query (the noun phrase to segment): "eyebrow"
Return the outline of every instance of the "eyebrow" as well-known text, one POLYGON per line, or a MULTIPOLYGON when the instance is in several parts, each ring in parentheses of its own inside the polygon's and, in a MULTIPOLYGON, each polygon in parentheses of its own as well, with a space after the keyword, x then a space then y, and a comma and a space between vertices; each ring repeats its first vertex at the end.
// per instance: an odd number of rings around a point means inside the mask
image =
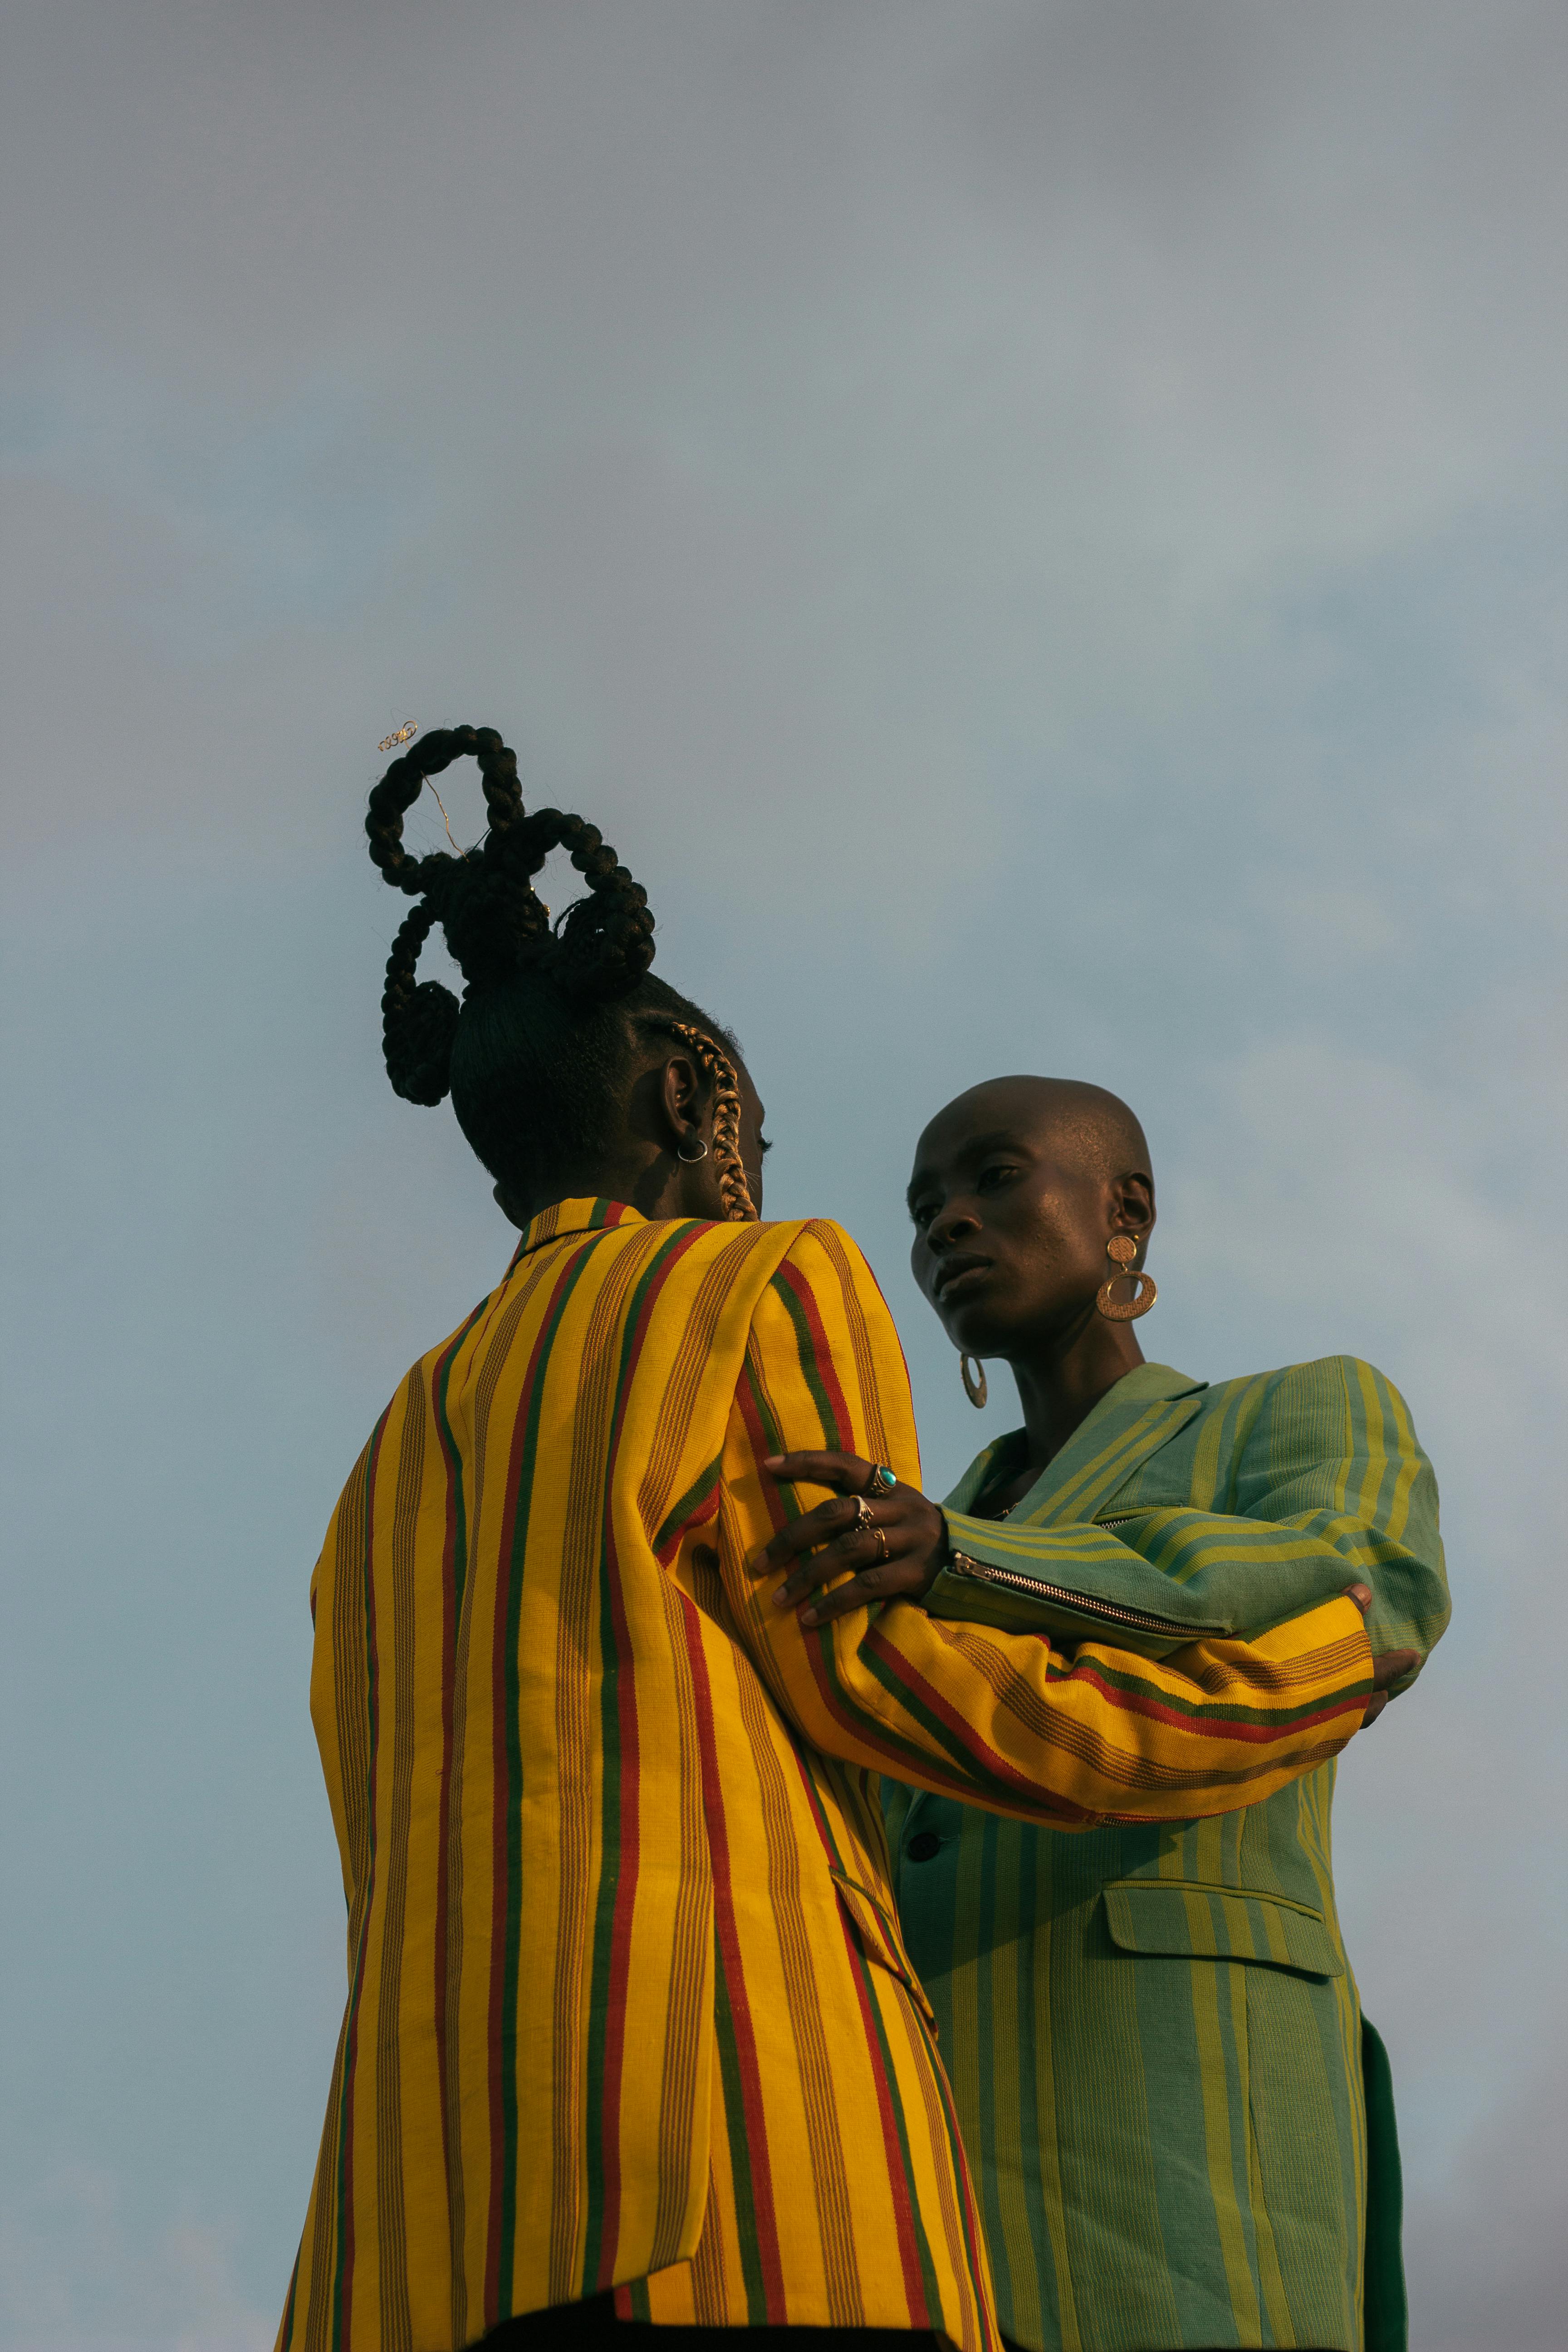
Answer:
MULTIPOLYGON (((981 1159, 994 1150, 1003 1149, 1032 1152, 1035 1148, 1021 1139, 1016 1130, 1005 1128, 988 1131, 967 1139, 953 1156, 956 1162, 981 1159)), ((922 1189, 935 1181, 934 1171, 928 1167, 917 1167, 906 1191, 906 1205, 911 1213, 916 1200, 922 1189)))

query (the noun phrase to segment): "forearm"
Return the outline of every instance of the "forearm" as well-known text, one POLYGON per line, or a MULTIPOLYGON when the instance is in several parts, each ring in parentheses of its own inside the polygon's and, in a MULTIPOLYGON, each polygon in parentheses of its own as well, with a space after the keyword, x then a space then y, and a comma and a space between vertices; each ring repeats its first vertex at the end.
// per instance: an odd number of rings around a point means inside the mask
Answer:
POLYGON ((1020 1817, 1080 1824, 1107 1815, 1153 1821, 1221 1812, 1267 1795, 1338 1751, 1359 1727, 1372 1685, 1370 1652, 1355 1605, 1338 1597, 1252 1644, 1220 1638, 1190 1645, 1161 1663, 1086 1642, 1070 1661, 1038 1634, 942 1623, 906 1601, 806 1627, 795 1608, 775 1605, 786 1574, 759 1558, 779 1528, 809 1507, 763 1472, 763 1460, 819 1446, 887 1462, 902 1481, 919 1479, 912 1415, 898 1339, 868 1270, 847 1237, 826 1228, 827 1247, 805 1234, 758 1306, 726 1438, 717 1529, 719 1563, 735 1630, 784 1711, 810 1743, 839 1759, 1020 1817))
POLYGON ((1253 1638, 1339 1594, 1351 1580, 1364 1580, 1374 1594, 1373 1648, 1427 1648, 1446 1616, 1446 1594, 1425 1563, 1371 1526, 1331 1513, 1312 1513, 1281 1522, 1166 1507, 1116 1515, 1108 1523, 1048 1528, 945 1513, 952 1564, 940 1572, 926 1602, 933 1615, 982 1621, 1015 1631, 1046 1631, 1059 1640, 1103 1639, 1161 1657, 1192 1638, 1253 1638))
POLYGON ((748 1574, 740 1555, 758 1547, 741 1488, 727 1483, 726 1515, 734 1510, 725 1579, 742 1637, 784 1709, 811 1744, 843 1759, 1003 1813, 1080 1827, 1107 1817, 1163 1822, 1222 1812, 1263 1798, 1339 1751, 1359 1726, 1371 1685, 1370 1654, 1357 1609, 1340 1598, 1253 1643, 1222 1641, 1192 1643, 1157 1663, 1101 1643, 1083 1643, 1070 1659, 1041 1635, 937 1622, 923 1609, 898 1601, 873 1615, 861 1609, 814 1630, 773 1602, 783 1577, 748 1574))

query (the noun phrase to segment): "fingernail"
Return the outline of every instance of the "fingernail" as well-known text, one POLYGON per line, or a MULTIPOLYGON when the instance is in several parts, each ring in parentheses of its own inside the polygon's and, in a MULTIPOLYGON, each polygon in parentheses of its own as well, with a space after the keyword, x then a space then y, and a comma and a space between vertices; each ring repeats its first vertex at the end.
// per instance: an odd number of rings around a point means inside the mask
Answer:
POLYGON ((817 1613, 815 1606, 809 1606, 800 1612, 800 1621, 803 1625, 813 1628, 817 1623, 817 1613))

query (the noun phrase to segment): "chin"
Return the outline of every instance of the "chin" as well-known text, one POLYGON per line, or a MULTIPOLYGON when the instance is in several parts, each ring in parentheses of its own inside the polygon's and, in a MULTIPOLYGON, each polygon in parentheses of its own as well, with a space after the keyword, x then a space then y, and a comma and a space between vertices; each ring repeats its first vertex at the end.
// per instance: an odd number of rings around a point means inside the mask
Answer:
POLYGON ((943 1318, 944 1328, 953 1345, 961 1350, 979 1358, 1001 1358, 1010 1354, 1014 1335, 1011 1330, 1000 1328, 994 1317, 977 1312, 965 1313, 961 1311, 951 1318, 943 1318))

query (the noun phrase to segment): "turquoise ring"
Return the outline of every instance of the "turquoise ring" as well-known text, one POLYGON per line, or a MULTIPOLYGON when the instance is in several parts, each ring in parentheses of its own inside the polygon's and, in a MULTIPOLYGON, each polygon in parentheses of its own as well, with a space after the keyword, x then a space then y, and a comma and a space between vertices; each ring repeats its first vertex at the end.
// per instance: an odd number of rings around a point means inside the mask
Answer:
POLYGON ((898 1484, 896 1474, 889 1466, 879 1465, 872 1467, 866 1486, 862 1491, 867 1496, 879 1496, 891 1492, 898 1484))

